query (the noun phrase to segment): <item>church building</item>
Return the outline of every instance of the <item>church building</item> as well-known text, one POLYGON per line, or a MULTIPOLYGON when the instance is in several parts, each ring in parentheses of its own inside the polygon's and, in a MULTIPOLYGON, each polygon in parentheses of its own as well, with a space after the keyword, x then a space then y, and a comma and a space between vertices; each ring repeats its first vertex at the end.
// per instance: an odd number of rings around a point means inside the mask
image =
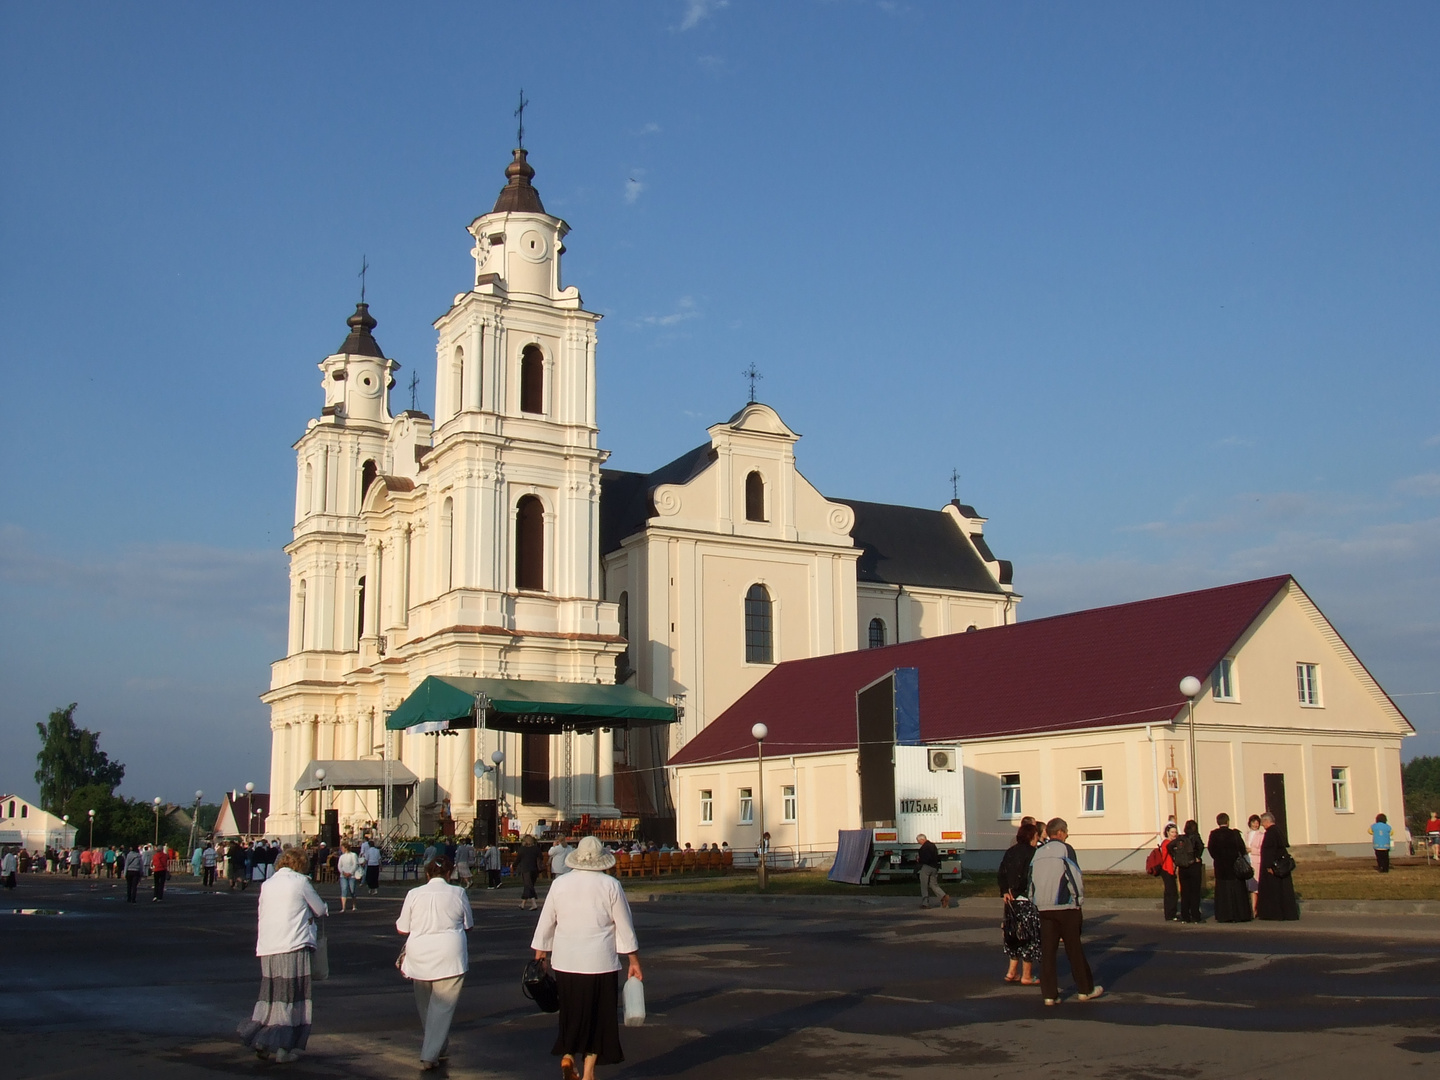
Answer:
POLYGON ((651 473, 607 469, 596 416, 597 322, 560 273, 567 223, 545 212, 525 150, 516 149, 495 207, 468 225, 474 276, 436 323, 435 416, 389 408, 399 364, 383 353, 367 303, 358 304, 340 349, 319 363, 324 402, 298 442, 287 653, 271 667, 271 833, 313 834, 331 808, 346 825, 390 817, 363 779, 340 791, 327 789, 319 762, 389 762, 413 781, 394 811, 406 829, 431 833, 446 819, 465 832, 480 800, 495 799, 525 826, 558 818, 632 816, 674 822, 665 762, 781 662, 1014 623, 1017 601, 1010 564, 994 557, 983 536, 985 518, 957 500, 935 511, 826 497, 796 469, 796 434, 770 406, 754 401, 706 431, 707 441, 651 473), (521 684, 603 687, 637 718, 665 704, 673 722, 601 724, 623 706, 590 696, 591 723, 565 723, 549 705, 515 716, 547 723, 490 724, 504 709, 490 700, 521 684), (464 679, 477 704, 466 724, 425 723, 397 731, 390 719, 432 680, 464 679))

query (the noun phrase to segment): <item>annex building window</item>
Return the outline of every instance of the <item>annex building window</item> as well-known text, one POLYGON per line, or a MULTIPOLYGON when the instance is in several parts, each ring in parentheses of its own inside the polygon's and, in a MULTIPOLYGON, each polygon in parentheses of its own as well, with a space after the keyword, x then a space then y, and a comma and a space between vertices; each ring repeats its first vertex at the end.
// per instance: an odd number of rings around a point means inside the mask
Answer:
POLYGON ((1303 706, 1320 707, 1320 701, 1319 664, 1299 662, 1296 666, 1298 701, 1303 706))
POLYGON ((754 824, 754 804, 751 787, 739 788, 739 824, 754 824))
POLYGON ((1221 660, 1212 675, 1212 695, 1215 700, 1232 701, 1237 699, 1233 658, 1227 658, 1221 660))
POLYGON ((791 785, 782 786, 782 801, 783 809, 782 822, 787 823, 795 823, 797 819, 798 805, 795 786, 791 785))
POLYGON ((699 793, 700 809, 700 824, 712 824, 714 820, 714 806, 712 789, 701 789, 699 793))
POLYGON ((873 649, 883 647, 887 644, 886 639, 886 627, 884 621, 877 616, 870 621, 868 629, 868 648, 873 649))
POLYGON ((1081 769, 1081 781, 1082 813, 1091 814, 1099 814, 1105 812, 1105 805, 1103 769, 1081 769))
POLYGON ((1019 817, 1022 815, 1021 780, 1020 774, 1016 773, 1000 774, 1001 816, 1007 818, 1019 817))
POLYGON ((1351 811, 1348 767, 1332 767, 1330 771, 1333 809, 1337 812, 1347 813, 1351 811))
POLYGON ((745 659, 747 663, 769 664, 773 662, 773 627, 771 599, 765 587, 758 583, 751 586, 746 594, 744 604, 745 642, 745 659))

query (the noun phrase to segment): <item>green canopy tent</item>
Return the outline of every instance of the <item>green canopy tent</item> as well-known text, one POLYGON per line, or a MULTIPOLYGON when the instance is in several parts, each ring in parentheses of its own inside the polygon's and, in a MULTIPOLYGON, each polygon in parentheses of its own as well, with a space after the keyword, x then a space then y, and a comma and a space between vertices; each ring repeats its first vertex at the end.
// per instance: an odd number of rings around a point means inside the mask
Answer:
POLYGON ((628 729, 674 723, 678 718, 677 708, 627 686, 507 679, 428 676, 386 719, 386 729, 421 734, 480 727, 494 730, 555 735, 568 730, 586 734, 603 727, 628 729))

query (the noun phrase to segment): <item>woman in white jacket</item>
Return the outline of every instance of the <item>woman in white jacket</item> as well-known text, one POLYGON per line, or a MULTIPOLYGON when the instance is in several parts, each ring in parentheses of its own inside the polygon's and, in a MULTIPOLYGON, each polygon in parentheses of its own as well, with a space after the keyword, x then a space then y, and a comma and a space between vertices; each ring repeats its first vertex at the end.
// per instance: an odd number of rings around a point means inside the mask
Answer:
POLYGON ((402 974, 413 981, 416 1005, 424 1028, 420 1067, 434 1071, 448 1056, 448 1035, 468 965, 468 943, 464 933, 473 926, 473 913, 466 890, 446 883, 453 864, 441 854, 425 865, 427 884, 411 890, 406 896, 396 926, 407 938, 401 962, 402 974))
POLYGON ((551 1053, 561 1056, 562 1080, 573 1080, 582 1075, 575 1070, 575 1057, 583 1058, 583 1080, 594 1080, 596 1064, 613 1064, 625 1060, 619 1040, 618 1017, 620 954, 628 957, 628 976, 643 978, 631 912, 619 881, 603 873, 617 861, 593 835, 581 840, 577 848, 567 856, 567 870, 590 872, 564 874, 556 878, 545 900, 532 944, 537 960, 549 958, 556 980, 559 999, 559 1031, 551 1053))
POLYGON ((254 1049, 259 1057, 280 1062, 292 1061, 307 1044, 312 1022, 311 989, 312 959, 317 937, 315 920, 329 912, 305 873, 307 860, 303 850, 291 847, 279 857, 273 877, 262 885, 258 905, 258 929, 256 951, 261 963, 262 981, 258 998, 250 1020, 241 1024, 238 1030, 243 1044, 254 1049))

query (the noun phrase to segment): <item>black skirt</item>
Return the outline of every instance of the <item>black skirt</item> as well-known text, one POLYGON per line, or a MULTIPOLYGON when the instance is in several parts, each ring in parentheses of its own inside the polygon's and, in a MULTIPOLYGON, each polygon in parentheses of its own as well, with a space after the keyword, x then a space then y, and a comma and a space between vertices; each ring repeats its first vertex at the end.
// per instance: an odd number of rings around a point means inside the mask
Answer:
POLYGON ((619 1038, 619 992, 620 972, 590 973, 573 973, 555 970, 559 1002, 557 1038, 551 1051, 553 1055, 574 1055, 582 1065, 584 1056, 597 1055, 597 1065, 622 1063, 624 1057, 619 1038))

